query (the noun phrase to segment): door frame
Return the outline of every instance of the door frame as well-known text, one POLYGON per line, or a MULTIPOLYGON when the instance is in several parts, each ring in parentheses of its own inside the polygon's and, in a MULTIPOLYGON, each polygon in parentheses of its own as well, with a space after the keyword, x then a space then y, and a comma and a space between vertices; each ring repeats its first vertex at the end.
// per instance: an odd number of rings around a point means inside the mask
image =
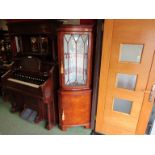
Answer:
POLYGON ((94 45, 94 51, 95 55, 94 53, 93 69, 92 84, 92 98, 91 115, 91 129, 94 130, 95 128, 96 113, 97 109, 98 93, 99 80, 100 70, 101 59, 102 47, 102 41, 103 35, 104 31, 103 33, 103 28, 104 20, 102 19, 98 19, 96 23, 95 35, 93 36, 95 36, 94 43, 95 47, 94 45))
MULTIPOLYGON (((103 122, 103 111, 106 101, 106 93, 108 80, 108 76, 110 63, 110 58, 112 50, 111 49, 113 34, 114 19, 109 19, 104 21, 104 28, 103 26, 104 32, 102 44, 102 48, 101 65, 99 82, 98 101, 97 106, 98 104, 97 111, 96 120, 100 121, 98 122, 103 122)), ((150 115, 152 111, 153 103, 152 105, 149 101, 148 103, 150 91, 152 87, 153 84, 155 84, 155 73, 154 75, 155 69, 155 57, 154 57, 152 62, 153 62, 152 66, 150 70, 149 77, 146 90, 144 94, 144 97, 140 113, 136 129, 135 133, 138 134, 145 134, 145 132, 150 115)), ((98 123, 96 123, 95 131, 99 133, 101 132, 102 133, 104 131, 100 131, 100 130, 104 124, 98 123)))

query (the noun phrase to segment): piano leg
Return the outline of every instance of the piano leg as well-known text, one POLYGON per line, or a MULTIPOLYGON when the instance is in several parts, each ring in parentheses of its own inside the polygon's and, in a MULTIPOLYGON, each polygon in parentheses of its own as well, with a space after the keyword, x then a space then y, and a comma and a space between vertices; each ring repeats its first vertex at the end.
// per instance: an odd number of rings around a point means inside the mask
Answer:
POLYGON ((53 128, 53 124, 52 124, 48 122, 46 126, 47 129, 49 130, 53 128))
POLYGON ((51 108, 50 104, 46 104, 47 106, 47 122, 46 127, 49 131, 52 127, 53 129, 54 124, 53 126, 51 115, 51 108))
POLYGON ((13 113, 17 112, 16 108, 14 107, 12 107, 11 110, 12 114, 13 113))
POLYGON ((41 121, 42 121, 42 117, 41 119, 40 115, 38 115, 35 120, 34 122, 37 124, 41 121))
POLYGON ((18 105, 17 107, 16 103, 12 102, 11 105, 11 112, 13 113, 18 112, 18 105))
POLYGON ((42 107, 42 101, 40 101, 42 100, 38 101, 38 112, 37 110, 38 114, 37 117, 36 117, 34 122, 37 124, 41 121, 43 120, 42 107))
POLYGON ((9 101, 10 99, 11 106, 11 110, 9 110, 13 113, 17 112, 21 112, 23 109, 23 105, 21 103, 23 102, 23 98, 21 97, 19 97, 12 93, 11 92, 8 96, 9 101))

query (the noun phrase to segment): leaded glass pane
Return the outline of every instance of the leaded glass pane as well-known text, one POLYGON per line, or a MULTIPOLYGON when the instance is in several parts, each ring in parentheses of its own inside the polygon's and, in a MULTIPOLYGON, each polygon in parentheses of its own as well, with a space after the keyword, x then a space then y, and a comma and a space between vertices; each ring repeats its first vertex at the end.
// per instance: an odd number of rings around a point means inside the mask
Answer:
POLYGON ((87 78, 87 74, 88 50, 88 35, 86 34, 81 35, 75 34, 70 35, 66 34, 65 36, 64 34, 64 57, 65 81, 65 85, 74 86, 85 85, 86 83, 87 78))

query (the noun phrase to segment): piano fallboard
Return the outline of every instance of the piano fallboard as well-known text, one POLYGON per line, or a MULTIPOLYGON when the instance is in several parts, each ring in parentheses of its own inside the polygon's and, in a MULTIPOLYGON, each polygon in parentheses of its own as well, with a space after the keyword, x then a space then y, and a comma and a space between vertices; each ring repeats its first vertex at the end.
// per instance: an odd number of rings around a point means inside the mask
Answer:
POLYGON ((6 80, 11 81, 15 83, 17 83, 23 85, 29 86, 35 88, 39 88, 39 85, 27 82, 20 80, 18 80, 13 78, 9 78, 6 80))
POLYGON ((38 85, 22 81, 11 78, 8 78, 7 81, 7 89, 10 90, 18 91, 19 93, 22 92, 29 94, 32 96, 36 97, 37 96, 43 97, 42 86, 43 85, 38 85))

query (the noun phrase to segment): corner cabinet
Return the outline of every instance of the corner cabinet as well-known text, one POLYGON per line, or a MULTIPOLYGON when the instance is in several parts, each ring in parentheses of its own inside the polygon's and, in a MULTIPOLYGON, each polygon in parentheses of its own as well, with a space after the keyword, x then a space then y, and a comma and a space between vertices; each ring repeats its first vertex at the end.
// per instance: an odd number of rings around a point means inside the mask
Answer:
POLYGON ((59 121, 61 129, 65 131, 68 127, 75 126, 84 126, 89 129, 90 123, 91 100, 91 86, 92 64, 93 41, 93 26, 78 25, 80 26, 63 26, 58 29, 58 51, 59 67, 60 75, 59 73, 60 88, 58 92, 59 96, 59 121))

